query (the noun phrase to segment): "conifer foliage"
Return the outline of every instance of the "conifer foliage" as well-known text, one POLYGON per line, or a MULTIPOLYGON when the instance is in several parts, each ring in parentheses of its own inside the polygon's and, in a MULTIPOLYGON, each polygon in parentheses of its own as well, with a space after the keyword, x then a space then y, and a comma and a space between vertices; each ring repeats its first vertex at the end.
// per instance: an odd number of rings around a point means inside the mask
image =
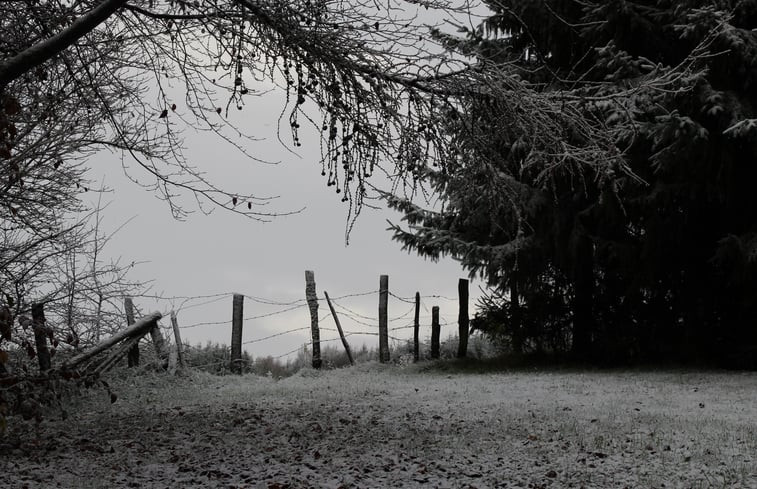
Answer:
POLYGON ((390 205, 404 213, 407 226, 393 225, 395 239, 421 254, 433 257, 449 253, 475 274, 481 274, 496 291, 484 301, 479 328, 510 340, 515 350, 570 350, 584 360, 682 360, 755 367, 757 354, 757 194, 752 187, 757 176, 757 1, 528 1, 487 1, 493 13, 479 28, 465 31, 462 39, 447 38, 445 42, 463 47, 485 65, 496 64, 511 72, 541 96, 562 100, 610 137, 617 152, 602 165, 581 158, 585 134, 569 123, 561 126, 566 152, 544 151, 537 135, 518 125, 517 103, 497 114, 488 100, 470 100, 482 110, 467 110, 464 117, 450 110, 444 127, 459 147, 453 164, 427 175, 444 206, 439 211, 424 210, 406 198, 389 197, 390 205))

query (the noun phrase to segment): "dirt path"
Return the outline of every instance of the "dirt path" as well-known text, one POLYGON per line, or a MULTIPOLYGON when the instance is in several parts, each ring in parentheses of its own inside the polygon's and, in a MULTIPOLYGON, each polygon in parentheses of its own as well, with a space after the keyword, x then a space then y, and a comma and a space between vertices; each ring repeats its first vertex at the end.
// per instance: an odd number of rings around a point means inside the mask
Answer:
POLYGON ((44 420, 37 437, 33 423, 11 418, 8 434, 1 444, 0 487, 19 488, 57 487, 78 488, 134 487, 149 488, 419 487, 628 488, 645 487, 688 488, 710 487, 757 488, 757 374, 645 373, 518 373, 467 375, 373 366, 319 373, 308 371, 280 381, 250 377, 168 379, 162 376, 110 380, 120 399, 111 406, 104 391, 91 391, 79 405, 70 407, 70 418, 44 420))

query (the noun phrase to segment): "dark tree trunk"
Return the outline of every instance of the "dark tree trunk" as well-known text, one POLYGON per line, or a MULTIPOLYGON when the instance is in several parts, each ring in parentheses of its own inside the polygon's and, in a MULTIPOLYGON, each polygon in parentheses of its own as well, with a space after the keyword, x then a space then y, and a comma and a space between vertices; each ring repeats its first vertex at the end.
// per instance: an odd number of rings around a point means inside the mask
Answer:
POLYGON ((512 341, 514 353, 523 353, 523 343, 524 345, 522 318, 522 312, 520 302, 519 283, 517 270, 514 269, 510 280, 510 296, 511 312, 510 317, 512 332, 512 341))
POLYGON ((573 285, 574 289, 574 298, 572 306, 573 312, 573 331, 572 352, 575 357, 581 359, 585 359, 591 354, 591 338, 594 328, 593 307, 592 307, 594 291, 594 264, 593 243, 586 235, 576 237, 573 285))

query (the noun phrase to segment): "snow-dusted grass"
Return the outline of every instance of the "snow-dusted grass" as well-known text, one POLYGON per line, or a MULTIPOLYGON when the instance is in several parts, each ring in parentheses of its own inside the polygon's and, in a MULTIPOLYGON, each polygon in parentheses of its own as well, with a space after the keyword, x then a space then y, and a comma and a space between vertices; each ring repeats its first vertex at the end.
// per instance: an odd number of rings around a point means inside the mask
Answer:
POLYGON ((13 418, 4 451, 0 487, 120 487, 389 487, 660 488, 757 488, 757 373, 519 371, 476 374, 442 371, 424 364, 404 368, 371 364, 321 373, 309 369, 279 381, 257 377, 214 377, 196 374, 174 380, 158 374, 110 379, 119 400, 111 405, 105 392, 94 390, 71 409, 68 421, 46 420, 37 439, 32 426, 13 418), (29 430, 14 446, 22 430, 29 430))

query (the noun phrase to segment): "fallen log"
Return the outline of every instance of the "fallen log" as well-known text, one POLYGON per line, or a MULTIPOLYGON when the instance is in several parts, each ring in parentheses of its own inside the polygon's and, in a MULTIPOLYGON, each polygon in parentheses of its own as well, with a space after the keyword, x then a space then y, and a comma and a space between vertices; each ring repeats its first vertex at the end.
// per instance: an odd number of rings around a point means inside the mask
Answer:
POLYGON ((99 375, 109 370, 122 358, 128 354, 139 342, 147 333, 143 331, 141 334, 133 336, 127 339, 113 351, 109 353, 108 357, 97 365, 94 369, 90 370, 90 365, 86 365, 85 370, 90 371, 95 375, 99 375))
POLYGON ((101 352, 110 348, 124 339, 138 335, 141 336, 147 331, 155 327, 157 322, 162 316, 160 313, 156 312, 141 319, 132 325, 108 338, 104 340, 97 345, 86 351, 68 360, 61 366, 61 370, 69 370, 89 359, 101 352))

